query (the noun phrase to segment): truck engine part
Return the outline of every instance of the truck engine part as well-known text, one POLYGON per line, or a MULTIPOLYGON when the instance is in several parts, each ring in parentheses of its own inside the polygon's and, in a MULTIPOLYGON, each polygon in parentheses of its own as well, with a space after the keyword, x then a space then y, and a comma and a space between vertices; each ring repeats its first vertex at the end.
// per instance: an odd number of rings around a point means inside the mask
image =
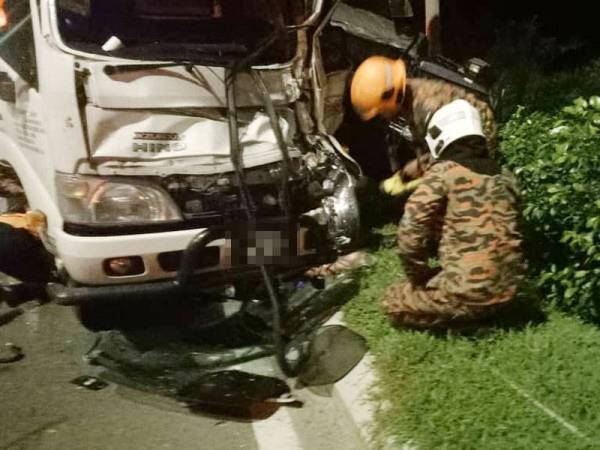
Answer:
POLYGON ((312 219, 322 226, 327 226, 327 235, 337 251, 345 250, 357 239, 360 228, 359 206, 356 194, 356 181, 346 168, 346 165, 334 150, 334 146, 324 139, 319 139, 317 145, 323 148, 319 156, 314 153, 306 154, 305 158, 315 186, 313 189, 314 195, 320 198, 320 206, 304 214, 304 217, 312 219))

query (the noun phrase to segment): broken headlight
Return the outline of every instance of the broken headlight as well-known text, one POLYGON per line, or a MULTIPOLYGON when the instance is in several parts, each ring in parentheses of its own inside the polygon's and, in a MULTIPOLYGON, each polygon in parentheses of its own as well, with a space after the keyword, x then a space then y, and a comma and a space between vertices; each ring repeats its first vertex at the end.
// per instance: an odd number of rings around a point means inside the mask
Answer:
POLYGON ((143 180, 124 178, 98 177, 66 174, 56 174, 56 184, 59 206, 65 221, 71 223, 103 225, 145 224, 161 222, 169 222, 182 220, 181 213, 171 198, 161 187, 143 180))

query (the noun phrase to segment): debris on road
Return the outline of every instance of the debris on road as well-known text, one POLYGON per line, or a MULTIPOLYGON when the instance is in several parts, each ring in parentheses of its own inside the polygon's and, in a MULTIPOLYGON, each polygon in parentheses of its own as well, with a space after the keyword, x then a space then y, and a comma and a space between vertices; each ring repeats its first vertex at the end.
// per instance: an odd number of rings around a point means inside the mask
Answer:
POLYGON ((71 384, 72 383, 82 388, 90 390, 97 391, 106 388, 109 384, 103 380, 97 377, 84 375, 71 380, 71 384))
POLYGON ((4 346, 10 354, 9 356, 0 356, 0 364, 7 364, 17 362, 23 359, 25 355, 20 347, 14 344, 9 342, 4 346))

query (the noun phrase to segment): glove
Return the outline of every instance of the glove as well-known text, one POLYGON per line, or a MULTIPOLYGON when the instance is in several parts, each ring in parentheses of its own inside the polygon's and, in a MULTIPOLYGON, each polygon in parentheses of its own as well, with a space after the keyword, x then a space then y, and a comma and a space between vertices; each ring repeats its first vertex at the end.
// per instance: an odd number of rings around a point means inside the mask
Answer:
POLYGON ((406 183, 403 181, 400 173, 397 172, 389 178, 381 182, 380 189, 382 192, 392 196, 398 196, 411 191, 415 189, 420 184, 421 180, 420 178, 406 183))

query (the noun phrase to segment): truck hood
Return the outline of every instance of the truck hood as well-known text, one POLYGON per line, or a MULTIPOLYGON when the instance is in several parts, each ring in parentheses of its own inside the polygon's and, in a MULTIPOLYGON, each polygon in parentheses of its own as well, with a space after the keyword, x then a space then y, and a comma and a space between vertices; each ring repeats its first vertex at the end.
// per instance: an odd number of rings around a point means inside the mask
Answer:
MULTIPOLYGON (((85 115, 90 164, 98 170, 118 174, 158 174, 185 173, 206 174, 221 173, 233 170, 230 156, 229 129, 226 117, 225 69, 218 67, 192 67, 155 65, 144 63, 110 64, 93 62, 86 64, 85 91, 87 102, 85 115)), ((237 104, 240 109, 239 133, 244 167, 253 167, 281 160, 281 153, 268 117, 261 111, 262 99, 251 76, 247 74, 239 74, 236 86, 237 104)), ((270 90, 272 102, 278 107, 284 137, 291 146, 295 132, 295 121, 293 113, 287 106, 298 98, 299 90, 288 66, 257 69, 270 90)))

